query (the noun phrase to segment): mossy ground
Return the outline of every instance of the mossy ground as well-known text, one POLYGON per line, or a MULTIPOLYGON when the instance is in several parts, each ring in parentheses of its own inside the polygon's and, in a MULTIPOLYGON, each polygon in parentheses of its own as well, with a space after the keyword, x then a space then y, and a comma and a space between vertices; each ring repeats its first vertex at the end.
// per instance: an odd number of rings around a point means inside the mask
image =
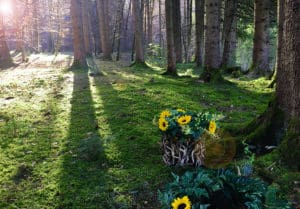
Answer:
POLYGON ((160 208, 156 197, 157 191, 170 177, 171 168, 164 166, 159 148, 160 134, 156 124, 157 115, 166 108, 181 108, 194 111, 210 111, 219 115, 221 128, 236 130, 247 124, 265 110, 274 90, 267 88, 269 81, 262 79, 255 80, 226 78, 230 82, 221 84, 205 84, 198 80, 199 71, 190 64, 179 65, 179 78, 163 76, 164 69, 152 67, 144 68, 137 66, 127 67, 120 63, 95 60, 95 64, 100 68, 101 73, 93 77, 87 69, 66 70, 70 63, 68 57, 61 61, 51 62, 35 60, 32 64, 19 66, 15 69, 0 72, 0 192, 0 208, 148 208, 160 208))

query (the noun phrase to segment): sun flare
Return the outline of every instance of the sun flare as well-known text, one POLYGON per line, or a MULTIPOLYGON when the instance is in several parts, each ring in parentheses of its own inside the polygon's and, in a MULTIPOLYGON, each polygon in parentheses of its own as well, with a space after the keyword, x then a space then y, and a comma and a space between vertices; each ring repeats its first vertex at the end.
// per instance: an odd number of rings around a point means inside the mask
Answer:
POLYGON ((0 13, 4 14, 8 14, 12 12, 12 6, 10 1, 8 0, 0 0, 0 13))

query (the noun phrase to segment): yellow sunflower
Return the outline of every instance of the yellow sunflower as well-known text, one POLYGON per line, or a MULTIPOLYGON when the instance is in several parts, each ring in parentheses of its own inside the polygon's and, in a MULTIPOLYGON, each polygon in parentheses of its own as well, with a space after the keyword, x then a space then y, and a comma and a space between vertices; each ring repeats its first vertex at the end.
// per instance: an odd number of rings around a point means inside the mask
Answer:
POLYGON ((189 115, 185 115, 180 117, 179 117, 177 121, 180 125, 185 125, 189 123, 191 121, 192 117, 189 115))
POLYGON ((163 117, 162 116, 159 120, 159 129, 163 131, 166 131, 168 128, 168 121, 163 117))
POLYGON ((161 111, 160 118, 163 118, 171 116, 171 112, 167 110, 166 110, 162 112, 161 111))
POLYGON ((217 128, 215 121, 210 121, 209 126, 209 130, 208 128, 209 133, 214 134, 216 130, 216 126, 217 128))
POLYGON ((171 205, 172 205, 172 209, 191 209, 191 203, 188 197, 189 196, 185 196, 181 198, 178 198, 174 199, 171 205))

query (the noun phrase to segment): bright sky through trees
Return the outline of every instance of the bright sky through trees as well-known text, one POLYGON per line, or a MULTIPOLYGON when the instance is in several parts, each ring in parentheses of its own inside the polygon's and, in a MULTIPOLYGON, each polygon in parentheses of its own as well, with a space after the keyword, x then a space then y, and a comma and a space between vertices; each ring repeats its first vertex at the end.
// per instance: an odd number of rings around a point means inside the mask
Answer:
POLYGON ((4 14, 8 14, 12 12, 12 8, 11 1, 7 0, 0 0, 0 10, 1 14, 6 15, 4 14))

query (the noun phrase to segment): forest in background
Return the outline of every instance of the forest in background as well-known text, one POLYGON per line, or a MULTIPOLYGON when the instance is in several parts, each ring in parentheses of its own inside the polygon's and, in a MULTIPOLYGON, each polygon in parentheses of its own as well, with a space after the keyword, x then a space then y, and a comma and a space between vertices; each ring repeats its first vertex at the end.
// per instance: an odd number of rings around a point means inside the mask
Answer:
MULTIPOLYGON (((43 52, 53 53, 73 51, 71 24, 70 1, 50 0, 52 1, 32 0, 24 1, 16 0, 11 2, 9 7, 4 9, 2 16, 2 23, 5 29, 5 35, 9 49, 23 52, 24 56, 34 53, 43 52)), ((121 52, 132 52, 134 48, 134 19, 132 11, 131 0, 118 0, 110 2, 105 5, 104 16, 109 17, 106 24, 100 23, 101 8, 97 7, 96 1, 86 1, 81 5, 80 14, 83 18, 83 23, 82 28, 84 31, 86 50, 91 54, 97 54, 102 53, 101 40, 100 38, 101 28, 107 26, 107 31, 109 38, 105 43, 110 47, 114 57, 118 61, 121 52)), ((241 66, 242 70, 246 71, 251 67, 254 29, 254 6, 253 1, 229 1, 220 6, 220 35, 221 47, 220 51, 225 54, 224 49, 226 37, 234 49, 230 58, 229 66, 241 66)), ((204 16, 198 15, 198 26, 196 22, 197 15, 204 11, 204 4, 195 5, 197 1, 187 1, 175 2, 181 7, 176 10, 177 19, 174 23, 175 34, 177 34, 176 41, 176 45, 181 54, 177 61, 188 63, 195 60, 197 50, 204 52, 204 16), (197 49, 196 39, 196 31, 201 32, 202 40, 198 40, 198 44, 201 49, 197 49), (202 28, 196 30, 197 26, 202 28)), ((153 53, 158 53, 156 58, 161 58, 162 62, 166 62, 166 31, 165 6, 163 1, 146 0, 139 7, 143 31, 143 47, 147 55, 146 59, 153 59, 153 53)), ((268 35, 267 39, 269 51, 268 58, 270 69, 274 70, 275 64, 276 42, 277 35, 276 28, 276 18, 277 12, 276 1, 269 1, 267 27, 268 35)), ((7 4, 7 1, 2 0, 3 4, 7 4)))

